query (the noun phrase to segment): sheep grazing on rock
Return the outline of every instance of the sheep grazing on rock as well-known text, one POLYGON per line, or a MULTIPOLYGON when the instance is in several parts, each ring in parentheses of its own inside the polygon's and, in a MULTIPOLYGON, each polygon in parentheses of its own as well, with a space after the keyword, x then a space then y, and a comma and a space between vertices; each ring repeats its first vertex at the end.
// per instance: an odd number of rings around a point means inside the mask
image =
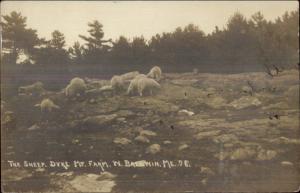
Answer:
POLYGON ((120 91, 124 89, 125 87, 125 82, 123 78, 121 77, 123 76, 114 75, 116 76, 113 76, 111 80, 111 84, 112 88, 116 91, 120 91))
POLYGON ((137 71, 132 71, 134 72, 129 72, 121 75, 122 79, 125 81, 131 80, 134 79, 138 74, 139 76, 139 72, 137 71))
POLYGON ((75 77, 77 78, 73 78, 70 82, 68 86, 66 87, 65 92, 66 96, 69 97, 73 97, 80 96, 84 94, 85 94, 87 87, 83 79, 79 78, 75 77))
POLYGON ((35 82, 35 83, 30 85, 18 87, 20 88, 18 90, 19 94, 36 95, 42 95, 45 91, 46 90, 42 87, 44 86, 42 82, 38 81, 39 82, 35 82))
POLYGON ((37 107, 40 107, 42 113, 43 112, 52 112, 52 109, 59 109, 61 108, 57 105, 51 100, 47 98, 48 99, 43 99, 41 103, 39 104, 34 105, 37 107))
POLYGON ((152 95, 154 91, 158 90, 159 88, 160 90, 160 84, 155 81, 154 79, 148 78, 141 78, 137 80, 137 87, 138 93, 141 97, 142 96, 146 94, 148 94, 152 95))
POLYGON ((147 75, 143 74, 139 74, 137 75, 136 75, 134 79, 145 78, 147 78, 147 75))
POLYGON ((162 72, 160 67, 156 66, 154 66, 147 75, 147 77, 152 78, 158 81, 161 79, 162 72))
POLYGON ((138 80, 142 78, 147 78, 147 76, 143 74, 141 74, 137 75, 133 80, 131 80, 127 90, 127 94, 130 95, 138 94, 138 80))
POLYGON ((85 77, 84 80, 86 84, 88 89, 100 88, 102 87, 110 84, 110 81, 106 80, 92 79, 85 77))

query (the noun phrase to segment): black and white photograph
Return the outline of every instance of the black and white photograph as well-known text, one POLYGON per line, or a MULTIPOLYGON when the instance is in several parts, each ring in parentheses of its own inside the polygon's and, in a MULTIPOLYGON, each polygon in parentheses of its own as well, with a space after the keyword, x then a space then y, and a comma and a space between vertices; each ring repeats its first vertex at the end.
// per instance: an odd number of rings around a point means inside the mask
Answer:
POLYGON ((33 193, 66 192, 139 193, 246 192, 296 192, 300 190, 299 68, 299 1, 293 1, 10 1, 1 1, 0 34, 1 38, 1 189, 3 193, 33 193))

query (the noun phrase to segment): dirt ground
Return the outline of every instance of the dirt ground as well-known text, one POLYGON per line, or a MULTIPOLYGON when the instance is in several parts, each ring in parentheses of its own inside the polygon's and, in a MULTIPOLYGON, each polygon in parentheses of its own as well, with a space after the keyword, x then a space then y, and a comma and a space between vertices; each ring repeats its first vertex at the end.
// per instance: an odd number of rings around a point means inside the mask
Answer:
POLYGON ((5 192, 136 192, 235 191, 269 192, 274 191, 291 192, 300 188, 300 157, 299 153, 300 143, 299 118, 299 74, 296 69, 282 72, 273 78, 263 72, 223 75, 221 74, 198 73, 164 74, 161 82, 161 90, 153 96, 128 96, 124 93, 96 95, 74 100, 67 99, 62 92, 47 92, 44 96, 26 95, 14 96, 1 103, 1 115, 2 189, 5 192), (71 166, 67 169, 60 167, 10 167, 8 160, 22 163, 27 162, 44 162, 57 161, 73 163, 74 159, 86 163, 92 160, 97 161, 127 160, 144 164, 142 160, 163 162, 161 160, 188 160, 188 167, 111 167, 104 170, 99 167, 75 167, 71 166), (50 113, 42 113, 35 105, 44 98, 52 99, 61 108, 50 113))

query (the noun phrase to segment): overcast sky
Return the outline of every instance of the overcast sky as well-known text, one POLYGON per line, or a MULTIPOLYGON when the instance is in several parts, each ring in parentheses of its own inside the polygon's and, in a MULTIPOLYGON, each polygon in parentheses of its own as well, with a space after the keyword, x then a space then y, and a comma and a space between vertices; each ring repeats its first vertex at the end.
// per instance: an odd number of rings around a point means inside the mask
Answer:
POLYGON ((230 17, 234 12, 239 11, 248 18, 257 11, 261 11, 268 20, 273 20, 287 11, 298 10, 298 1, 242 1, 238 2, 230 1, 218 1, 214 2, 204 1, 182 1, 138 2, 134 1, 120 2, 116 1, 106 2, 92 1, 88 2, 74 1, 70 2, 58 1, 54 2, 30 1, 23 2, 13 1, 1 1, 1 15, 10 13, 12 11, 17 11, 22 13, 22 15, 27 17, 27 26, 37 30, 40 37, 51 38, 51 31, 58 30, 64 33, 66 37, 67 44, 72 45, 74 41, 80 40, 77 34, 87 34, 87 23, 93 20, 99 20, 104 26, 103 30, 107 39, 111 38, 114 40, 121 35, 130 38, 142 35, 147 39, 157 33, 173 31, 177 27, 183 27, 190 23, 197 25, 206 33, 212 32, 216 26, 223 28, 230 17))

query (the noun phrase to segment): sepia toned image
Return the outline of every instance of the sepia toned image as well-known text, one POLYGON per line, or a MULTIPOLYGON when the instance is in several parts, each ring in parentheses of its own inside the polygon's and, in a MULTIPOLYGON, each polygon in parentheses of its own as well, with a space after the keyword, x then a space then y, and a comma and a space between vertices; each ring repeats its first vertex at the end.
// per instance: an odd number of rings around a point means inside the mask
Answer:
POLYGON ((299 71, 299 5, 297 1, 58 1, 1 1, 1 192, 64 192, 161 193, 184 192, 298 192, 300 187, 299 71))

